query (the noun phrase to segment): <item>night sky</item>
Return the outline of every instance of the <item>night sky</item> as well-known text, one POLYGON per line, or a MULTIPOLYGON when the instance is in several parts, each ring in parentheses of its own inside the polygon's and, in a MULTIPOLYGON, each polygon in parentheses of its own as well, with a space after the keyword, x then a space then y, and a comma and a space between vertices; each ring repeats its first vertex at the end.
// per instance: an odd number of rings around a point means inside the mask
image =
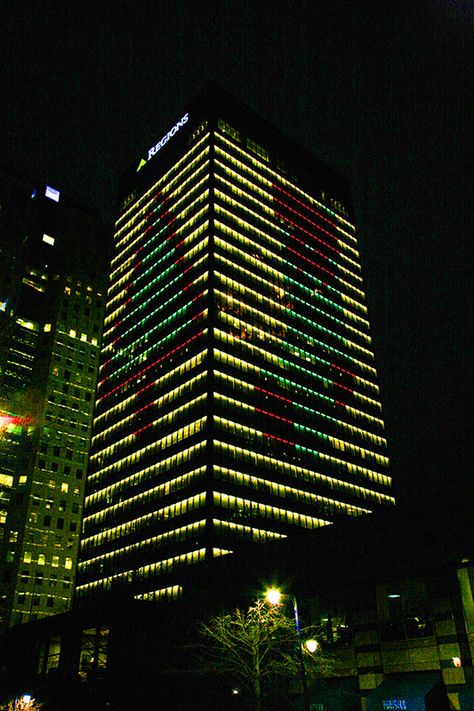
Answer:
POLYGON ((313 0, 260 2, 249 0, 138 2, 32 2, 11 0, 0 7, 0 161, 74 196, 112 220, 118 176, 174 123, 185 105, 212 79, 351 180, 394 477, 401 500, 428 489, 438 489, 442 506, 446 487, 464 497, 472 494, 472 467, 466 455, 472 436, 466 425, 470 363, 467 339, 467 283, 465 166, 469 147, 465 128, 474 18, 474 4, 452 0, 420 1, 313 0))

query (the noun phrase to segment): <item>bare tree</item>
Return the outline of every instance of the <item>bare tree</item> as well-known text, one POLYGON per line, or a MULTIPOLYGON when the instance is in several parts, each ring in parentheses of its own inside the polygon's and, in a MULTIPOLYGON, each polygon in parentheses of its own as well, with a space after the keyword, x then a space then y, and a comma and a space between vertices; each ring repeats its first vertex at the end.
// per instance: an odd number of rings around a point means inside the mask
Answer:
POLYGON ((0 711, 40 711, 43 705, 35 700, 35 699, 28 695, 23 696, 9 701, 4 704, 0 704, 0 711))
MULTIPOLYGON (((287 615, 283 606, 271 606, 260 600, 247 610, 236 609, 229 613, 216 616, 201 627, 201 633, 205 639, 204 656, 206 668, 214 673, 225 674, 234 679, 239 687, 246 691, 252 700, 253 711, 261 711, 263 700, 269 688, 271 680, 279 677, 290 678, 300 678, 301 670, 301 655, 293 617, 287 615)), ((330 671, 331 661, 324 653, 311 654, 303 646, 304 664, 309 679, 330 671)), ((303 639, 314 636, 315 628, 306 628, 301 631, 303 639)))

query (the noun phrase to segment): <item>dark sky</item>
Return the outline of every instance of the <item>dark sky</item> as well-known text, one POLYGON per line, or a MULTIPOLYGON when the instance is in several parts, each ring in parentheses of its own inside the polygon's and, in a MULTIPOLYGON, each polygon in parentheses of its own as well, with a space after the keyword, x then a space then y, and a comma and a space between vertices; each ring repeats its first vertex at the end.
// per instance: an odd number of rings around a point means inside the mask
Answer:
POLYGON ((160 137, 204 84, 213 79, 351 180, 394 474, 401 497, 443 484, 465 495, 471 492, 472 468, 467 456, 470 433, 466 425, 470 360, 466 335, 468 306, 467 286, 465 158, 469 147, 465 129, 474 14, 473 3, 456 1, 274 0, 265 4, 257 0, 96 2, 35 2, 14 0, 0 4, 0 161, 74 195, 81 202, 99 208, 107 218, 113 214, 117 175, 160 137))

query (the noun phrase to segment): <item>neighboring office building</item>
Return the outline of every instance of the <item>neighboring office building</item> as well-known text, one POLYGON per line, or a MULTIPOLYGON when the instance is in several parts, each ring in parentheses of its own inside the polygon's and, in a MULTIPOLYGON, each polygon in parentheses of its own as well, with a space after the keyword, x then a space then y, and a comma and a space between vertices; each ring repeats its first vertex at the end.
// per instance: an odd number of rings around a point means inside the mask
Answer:
POLYGON ((124 588, 138 599, 181 595, 190 566, 262 542, 285 537, 300 528, 312 529, 393 504, 382 416, 357 244, 346 183, 259 118, 220 91, 212 90, 199 97, 155 146, 124 175, 106 315, 76 593, 81 597, 124 588))
POLYGON ((2 269, 0 285, 1 323, 0 343, 1 363, 0 404, 2 421, 0 475, 3 492, 1 516, 3 537, 0 546, 1 576, 0 625, 16 624, 68 609, 72 595, 89 446, 107 278, 107 249, 106 232, 99 217, 61 194, 57 190, 1 169, 0 245, 2 269))

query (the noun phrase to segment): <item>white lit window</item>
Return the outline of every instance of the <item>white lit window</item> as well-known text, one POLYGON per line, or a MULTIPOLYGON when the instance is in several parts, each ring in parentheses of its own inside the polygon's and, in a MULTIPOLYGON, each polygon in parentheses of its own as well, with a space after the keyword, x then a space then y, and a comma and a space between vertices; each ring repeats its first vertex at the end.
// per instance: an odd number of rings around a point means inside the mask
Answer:
POLYGON ((72 567, 72 558, 68 557, 66 557, 65 562, 65 568, 67 569, 71 569, 72 567))
POLYGON ((76 330, 72 329, 70 329, 69 334, 72 337, 76 337, 77 333, 76 335, 76 330))
POLYGON ((47 197, 56 202, 59 202, 60 191, 59 191, 55 189, 50 186, 46 186, 45 195, 47 197))
POLYGON ((83 333, 81 333, 81 335, 80 340, 83 341, 87 341, 87 335, 83 333))
POLYGON ((50 236, 46 234, 43 234, 42 240, 46 243, 52 245, 54 245, 55 241, 54 237, 50 236))

